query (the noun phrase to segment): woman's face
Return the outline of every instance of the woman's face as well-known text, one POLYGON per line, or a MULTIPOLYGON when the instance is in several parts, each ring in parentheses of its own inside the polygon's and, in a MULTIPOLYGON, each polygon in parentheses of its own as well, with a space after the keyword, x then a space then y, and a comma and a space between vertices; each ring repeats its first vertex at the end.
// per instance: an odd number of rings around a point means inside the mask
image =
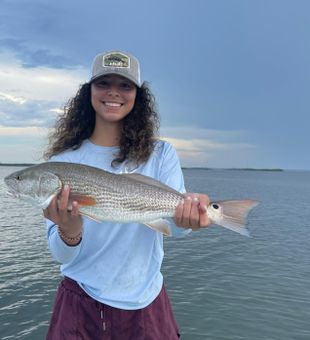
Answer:
POLYGON ((94 81, 91 85, 91 103, 96 113, 96 117, 106 122, 119 122, 129 114, 134 107, 137 90, 137 88, 135 84, 129 80, 121 76, 115 75, 106 75, 94 81))

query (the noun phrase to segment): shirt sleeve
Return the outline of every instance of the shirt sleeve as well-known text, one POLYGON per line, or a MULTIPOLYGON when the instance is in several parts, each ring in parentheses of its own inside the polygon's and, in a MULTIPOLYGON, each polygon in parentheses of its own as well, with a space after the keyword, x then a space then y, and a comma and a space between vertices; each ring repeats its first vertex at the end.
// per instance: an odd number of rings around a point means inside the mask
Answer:
MULTIPOLYGON (((178 192, 185 193, 186 191, 184 183, 184 178, 179 159, 177 155, 176 151, 172 145, 166 142, 163 155, 163 161, 161 167, 160 176, 159 180, 163 183, 178 191, 178 192)), ((172 218, 168 220, 172 232, 172 236, 177 237, 185 236, 190 233, 193 229, 187 229, 176 226, 172 218)))
POLYGON ((48 245, 52 255, 54 259, 58 262, 62 264, 66 264, 72 262, 76 258, 80 251, 82 240, 78 245, 74 246, 70 246, 65 243, 61 238, 58 232, 58 226, 51 221, 46 218, 47 233, 48 245))

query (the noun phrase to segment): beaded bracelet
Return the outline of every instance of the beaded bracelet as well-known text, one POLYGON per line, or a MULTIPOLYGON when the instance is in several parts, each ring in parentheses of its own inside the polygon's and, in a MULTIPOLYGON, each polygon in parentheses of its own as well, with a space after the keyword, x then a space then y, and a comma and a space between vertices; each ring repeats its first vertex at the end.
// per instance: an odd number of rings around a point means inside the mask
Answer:
POLYGON ((69 246, 76 246, 81 243, 82 237, 82 231, 80 231, 78 235, 74 237, 69 237, 66 235, 65 234, 62 229, 58 226, 58 232, 62 240, 69 246), (70 244, 73 243, 75 244, 70 244))

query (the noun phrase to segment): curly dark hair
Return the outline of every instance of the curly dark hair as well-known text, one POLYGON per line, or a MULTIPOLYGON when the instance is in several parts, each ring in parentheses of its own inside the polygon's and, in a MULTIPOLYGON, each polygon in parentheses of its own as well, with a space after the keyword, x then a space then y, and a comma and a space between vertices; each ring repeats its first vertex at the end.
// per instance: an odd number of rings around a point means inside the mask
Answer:
MULTIPOLYGON (((155 99, 149 88, 148 84, 145 81, 142 86, 137 90, 134 107, 130 113, 125 117, 123 121, 119 152, 116 158, 112 161, 112 165, 119 164, 126 160, 133 161, 138 164, 147 160, 154 148, 154 143, 158 134, 159 124, 159 116, 156 109, 155 99)), ((52 132, 49 137, 49 146, 44 154, 44 158, 47 159, 68 149, 76 150, 80 147, 83 141, 91 136, 94 130, 95 124, 95 112, 91 104, 91 83, 86 83, 81 85, 76 95, 68 101, 67 105, 64 106, 64 111, 59 117, 52 132)))

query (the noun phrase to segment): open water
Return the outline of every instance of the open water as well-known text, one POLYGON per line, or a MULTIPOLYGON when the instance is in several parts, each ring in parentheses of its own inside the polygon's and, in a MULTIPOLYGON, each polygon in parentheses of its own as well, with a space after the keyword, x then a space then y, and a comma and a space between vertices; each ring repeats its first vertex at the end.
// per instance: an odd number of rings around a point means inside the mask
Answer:
MULTIPOLYGON (((310 172, 294 171, 274 172, 260 171, 185 169, 184 173, 188 191, 205 192, 213 199, 238 199, 250 198, 257 199, 262 203, 249 215, 249 226, 252 237, 247 238, 221 227, 213 226, 183 238, 165 239, 165 260, 162 268, 173 307, 184 340, 310 340, 310 172)), ((38 209, 9 197, 3 184, 0 188, 0 340, 17 339, 44 340, 57 286, 60 280, 58 265, 52 259, 47 248, 43 216, 38 209)), ((8 174, 19 169, 15 167, 0 167, 0 182, 8 174)))

